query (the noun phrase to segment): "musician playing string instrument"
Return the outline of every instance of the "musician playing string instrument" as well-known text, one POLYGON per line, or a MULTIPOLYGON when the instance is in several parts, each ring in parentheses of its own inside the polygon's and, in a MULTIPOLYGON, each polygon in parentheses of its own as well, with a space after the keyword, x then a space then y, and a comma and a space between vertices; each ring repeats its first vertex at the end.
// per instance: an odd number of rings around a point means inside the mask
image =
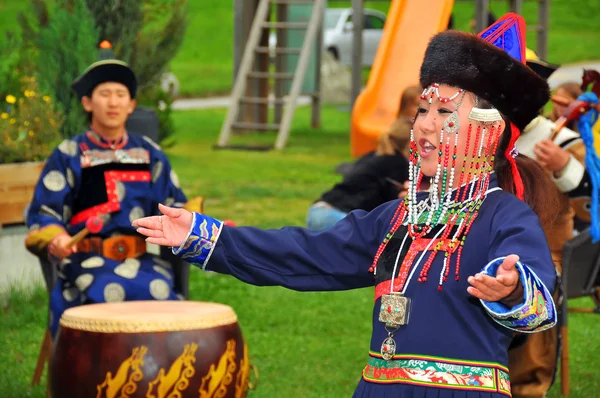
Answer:
POLYGON ((86 132, 64 141, 55 149, 47 160, 37 185, 27 217, 30 232, 26 240, 27 249, 37 254, 48 252, 54 263, 58 264, 58 280, 50 298, 50 331, 55 336, 61 314, 68 308, 88 303, 160 299, 178 299, 173 290, 173 274, 170 265, 146 252, 146 243, 131 226, 131 222, 140 217, 157 213, 157 203, 167 203, 175 207, 182 207, 187 199, 180 188, 177 176, 159 146, 148 138, 130 134, 125 129, 126 119, 134 111, 137 83, 133 71, 124 63, 115 59, 107 59, 92 64, 72 85, 81 100, 83 107, 90 117, 91 124, 86 132), (87 219, 93 216, 104 216, 104 226, 99 234, 91 234, 74 246, 68 246, 72 236, 83 229, 87 219))
POLYGON ((555 272, 548 246, 535 209, 544 218, 555 206, 552 184, 540 166, 513 151, 520 129, 524 129, 550 97, 547 83, 524 65, 524 19, 511 13, 482 35, 487 39, 451 30, 434 36, 426 51, 419 79, 424 90, 411 136, 410 187, 406 199, 388 202, 369 212, 354 210, 329 230, 316 232, 293 226, 271 231, 250 227, 232 228, 207 215, 161 206, 162 216, 146 217, 133 223, 149 242, 173 247, 175 253, 205 269, 226 274, 255 285, 278 285, 301 291, 342 290, 374 286, 373 327, 368 361, 354 396, 359 397, 501 397, 510 394, 506 352, 514 331, 534 332, 553 327, 557 318, 551 294, 555 283, 555 272), (433 178, 429 193, 415 191, 422 177, 433 178), (486 41, 505 43, 510 54, 486 41))

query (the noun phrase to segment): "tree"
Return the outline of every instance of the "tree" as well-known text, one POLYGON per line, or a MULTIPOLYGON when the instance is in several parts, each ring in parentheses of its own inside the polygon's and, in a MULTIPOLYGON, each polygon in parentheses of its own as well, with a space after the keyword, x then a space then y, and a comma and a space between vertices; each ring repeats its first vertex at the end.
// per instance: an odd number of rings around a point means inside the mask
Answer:
POLYGON ((62 129, 63 135, 68 137, 81 133, 88 123, 87 117, 83 110, 79 99, 71 88, 71 83, 92 63, 98 59, 98 53, 96 47, 98 40, 98 34, 94 25, 94 19, 83 0, 62 1, 62 6, 56 9, 47 25, 39 29, 37 42, 39 67, 38 74, 41 89, 50 94, 61 107, 66 117, 62 129))
POLYGON ((86 0, 88 7, 94 18, 101 39, 107 40, 112 43, 116 56, 129 64, 136 74, 142 95, 147 91, 152 91, 171 60, 176 54, 183 40, 187 25, 187 0, 106 0, 102 1, 92 0, 86 0))
POLYGON ((160 78, 182 43, 187 24, 187 0, 54 0, 31 0, 34 18, 33 23, 24 14, 19 15, 23 39, 27 47, 39 55, 38 67, 43 89, 50 87, 67 115, 64 129, 65 135, 72 135, 85 120, 82 112, 75 111, 81 107, 70 87, 71 82, 91 63, 97 60, 97 46, 103 40, 110 40, 116 57, 128 63, 135 73, 138 81, 138 102, 155 110, 158 114, 160 122, 160 140, 168 138, 172 132, 172 123, 170 119, 170 95, 160 90, 160 78), (48 12, 48 4, 54 4, 53 12, 48 12))

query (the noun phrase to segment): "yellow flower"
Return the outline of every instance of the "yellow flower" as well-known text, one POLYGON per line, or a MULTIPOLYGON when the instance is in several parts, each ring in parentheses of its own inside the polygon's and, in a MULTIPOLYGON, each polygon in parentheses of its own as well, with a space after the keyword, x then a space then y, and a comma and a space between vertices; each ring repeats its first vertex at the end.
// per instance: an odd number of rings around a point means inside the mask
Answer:
POLYGON ((29 121, 25 121, 24 124, 24 126, 29 126, 30 122, 29 124, 29 121))
POLYGON ((50 103, 51 99, 49 96, 43 96, 42 98, 46 103, 50 103))
POLYGON ((6 98, 5 97, 7 103, 11 104, 15 104, 17 99, 16 98, 15 96, 11 95, 7 95, 6 98))
POLYGON ((36 93, 32 90, 25 90, 24 95, 29 98, 29 97, 33 97, 35 94, 36 93))
POLYGON ((14 124, 16 123, 16 119, 15 118, 11 118, 9 121, 10 124, 14 124))
POLYGON ((9 117, 8 113, 4 112, 0 114, 0 118, 5 119, 7 119, 9 117))
POLYGON ((34 133, 31 129, 28 133, 30 137, 33 137, 34 135, 34 133))

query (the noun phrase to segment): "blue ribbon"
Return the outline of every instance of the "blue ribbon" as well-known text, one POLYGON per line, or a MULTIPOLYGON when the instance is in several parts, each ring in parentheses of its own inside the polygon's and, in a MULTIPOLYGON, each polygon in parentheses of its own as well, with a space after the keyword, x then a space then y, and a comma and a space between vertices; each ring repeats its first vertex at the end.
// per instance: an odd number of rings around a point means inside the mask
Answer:
MULTIPOLYGON (((586 155, 585 160, 586 168, 592 180, 592 202, 590 211, 591 219, 590 235, 593 243, 599 242, 600 238, 599 204, 600 196, 600 162, 594 146, 593 128, 599 117, 599 111, 593 108, 581 117, 578 122, 578 129, 586 148, 586 155)), ((599 104, 598 96, 592 92, 587 92, 581 95, 577 99, 593 104, 599 104)))

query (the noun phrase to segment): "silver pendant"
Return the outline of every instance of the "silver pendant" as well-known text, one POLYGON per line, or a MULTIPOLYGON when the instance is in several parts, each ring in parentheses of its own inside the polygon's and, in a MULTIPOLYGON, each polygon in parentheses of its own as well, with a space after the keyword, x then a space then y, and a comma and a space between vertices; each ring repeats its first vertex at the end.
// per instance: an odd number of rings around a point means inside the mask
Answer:
POLYGON ((410 308, 410 299, 397 292, 393 292, 382 296, 379 317, 379 321, 385 323, 387 327, 391 327, 396 328, 407 324, 409 320, 410 308))
POLYGON ((392 359, 396 352, 396 343, 392 336, 392 334, 388 334, 390 335, 383 341, 381 348, 381 354, 384 360, 388 360, 392 359))
POLYGON ((445 120, 443 126, 443 130, 447 132, 449 134, 453 134, 458 132, 460 124, 458 115, 457 111, 455 111, 445 120))

